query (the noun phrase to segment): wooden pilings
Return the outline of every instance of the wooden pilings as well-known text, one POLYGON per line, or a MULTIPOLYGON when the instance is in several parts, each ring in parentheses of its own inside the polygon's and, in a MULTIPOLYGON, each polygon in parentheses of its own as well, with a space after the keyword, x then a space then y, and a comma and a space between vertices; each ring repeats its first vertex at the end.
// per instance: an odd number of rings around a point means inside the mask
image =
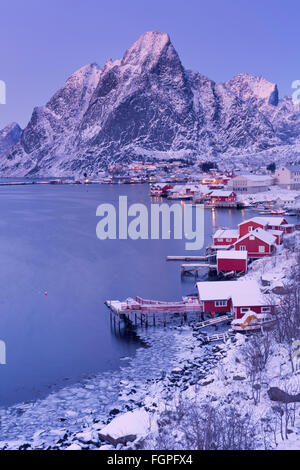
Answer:
MULTIPOLYGON (((204 313, 201 309, 202 307, 199 305, 198 309, 194 308, 194 310, 183 310, 180 304, 177 310, 175 304, 171 311, 166 306, 166 310, 155 310, 156 307, 151 308, 149 303, 149 309, 140 310, 142 309, 120 309, 118 304, 117 306, 108 301, 106 304, 110 310, 110 323, 112 328, 116 331, 121 329, 121 323, 144 327, 155 326, 160 324, 166 327, 168 319, 174 319, 177 317, 180 325, 183 325, 188 319, 188 314, 192 314, 192 318, 196 320, 198 324, 202 321, 205 326, 211 323, 219 323, 219 321, 225 321, 220 319, 215 319, 205 320, 204 313)), ((191 304, 187 303, 187 309, 191 304)))

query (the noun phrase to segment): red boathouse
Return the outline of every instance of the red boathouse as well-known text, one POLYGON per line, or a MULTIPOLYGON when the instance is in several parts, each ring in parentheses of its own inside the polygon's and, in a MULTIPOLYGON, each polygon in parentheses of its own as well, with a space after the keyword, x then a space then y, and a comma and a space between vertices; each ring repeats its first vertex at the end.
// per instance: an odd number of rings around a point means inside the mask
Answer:
POLYGON ((223 272, 224 273, 233 271, 236 272, 247 272, 248 260, 248 255, 247 251, 220 250, 217 253, 217 270, 218 274, 223 272))
POLYGON ((276 249, 276 237, 271 234, 271 233, 261 229, 262 228, 258 228, 249 232, 245 235, 240 238, 234 245, 234 249, 237 251, 248 251, 248 258, 259 258, 267 256, 271 256, 275 253, 276 249))

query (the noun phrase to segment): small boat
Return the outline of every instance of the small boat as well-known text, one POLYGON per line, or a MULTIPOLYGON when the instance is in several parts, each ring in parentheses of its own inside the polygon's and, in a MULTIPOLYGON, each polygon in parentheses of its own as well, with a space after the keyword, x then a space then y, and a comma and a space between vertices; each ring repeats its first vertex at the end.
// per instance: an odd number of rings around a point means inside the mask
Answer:
POLYGON ((189 200, 193 199, 193 195, 191 194, 175 193, 168 195, 168 199, 175 200, 189 200))
POLYGON ((239 319, 235 319, 231 322, 231 326, 234 331, 242 331, 257 330, 263 327, 270 327, 274 325, 276 321, 272 315, 268 314, 258 314, 252 311, 248 311, 243 317, 239 319))
POLYGON ((273 215, 284 215, 286 214, 285 210, 281 209, 275 209, 271 210, 270 214, 273 215))

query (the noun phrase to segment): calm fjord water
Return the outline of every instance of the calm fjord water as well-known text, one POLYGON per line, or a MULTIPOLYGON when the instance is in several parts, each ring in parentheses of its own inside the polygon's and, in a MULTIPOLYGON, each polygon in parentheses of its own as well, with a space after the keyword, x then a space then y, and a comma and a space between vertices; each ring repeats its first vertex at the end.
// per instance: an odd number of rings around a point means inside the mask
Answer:
MULTIPOLYGON (((109 313, 103 302, 108 299, 124 299, 129 296, 174 300, 194 291, 193 278, 181 281, 178 263, 164 261, 167 255, 184 253, 185 240, 112 240, 100 241, 96 236, 96 207, 103 202, 114 203, 117 208, 119 195, 128 195, 128 203, 140 202, 150 205, 148 185, 28 185, 0 187, 1 218, 0 223, 0 339, 5 341, 7 348, 7 364, 0 366, 0 406, 42 397, 55 387, 77 381, 91 374, 118 368, 120 364, 120 357, 133 355, 140 344, 138 337, 131 335, 116 338, 110 328, 109 313)), ((246 216, 244 211, 223 209, 214 211, 205 210, 205 245, 209 242, 216 225, 235 227, 246 216)))

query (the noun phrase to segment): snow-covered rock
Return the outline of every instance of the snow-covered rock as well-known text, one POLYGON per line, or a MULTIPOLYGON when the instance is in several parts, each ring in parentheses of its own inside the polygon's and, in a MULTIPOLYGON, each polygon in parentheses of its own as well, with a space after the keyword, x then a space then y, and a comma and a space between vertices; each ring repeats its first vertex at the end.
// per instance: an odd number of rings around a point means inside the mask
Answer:
POLYGON ((277 85, 268 81, 262 77, 257 77, 247 74, 239 74, 224 84, 229 89, 244 102, 255 108, 265 116, 272 126, 276 136, 283 142, 290 142, 299 141, 300 133, 300 105, 293 102, 291 97, 285 97, 279 101, 279 95, 277 85))
POLYGON ((101 429, 100 434, 103 435, 107 435, 115 439, 130 435, 143 436, 147 435, 151 429, 151 418, 148 412, 144 408, 140 408, 135 410, 131 412, 125 413, 115 418, 106 426, 101 429))
POLYGON ((4 128, 0 131, 0 155, 4 154, 6 152, 18 142, 21 137, 22 131, 21 127, 16 123, 14 122, 9 124, 4 128))
POLYGON ((66 448, 65 450, 69 451, 80 450, 81 450, 81 448, 78 444, 74 443, 73 444, 66 448))

